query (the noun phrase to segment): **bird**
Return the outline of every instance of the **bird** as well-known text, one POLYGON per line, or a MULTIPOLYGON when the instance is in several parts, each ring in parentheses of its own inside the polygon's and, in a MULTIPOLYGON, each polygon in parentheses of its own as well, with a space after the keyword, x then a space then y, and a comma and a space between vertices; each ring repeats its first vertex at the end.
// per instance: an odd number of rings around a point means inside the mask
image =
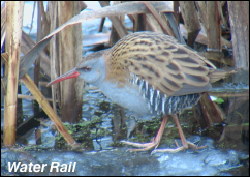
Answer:
POLYGON ((214 64, 187 46, 180 43, 173 37, 168 35, 156 32, 144 31, 129 34, 118 41, 112 48, 96 52, 84 57, 81 62, 73 68, 49 83, 49 86, 67 79, 75 78, 79 77, 87 83, 91 84, 99 88, 103 94, 110 98, 115 103, 139 115, 143 115, 154 114, 162 116, 162 122, 155 138, 149 143, 138 143, 126 141, 122 141, 122 143, 136 147, 130 151, 145 151, 150 150, 162 152, 170 152, 175 153, 190 148, 197 149, 205 147, 203 146, 199 147, 192 143, 187 141, 185 137, 178 118, 178 114, 184 110, 196 105, 202 93, 209 91, 212 88, 211 83, 226 77, 226 72, 216 68, 214 64), (160 142, 164 129, 169 117, 173 118, 178 129, 182 145, 175 148, 156 149, 160 142))

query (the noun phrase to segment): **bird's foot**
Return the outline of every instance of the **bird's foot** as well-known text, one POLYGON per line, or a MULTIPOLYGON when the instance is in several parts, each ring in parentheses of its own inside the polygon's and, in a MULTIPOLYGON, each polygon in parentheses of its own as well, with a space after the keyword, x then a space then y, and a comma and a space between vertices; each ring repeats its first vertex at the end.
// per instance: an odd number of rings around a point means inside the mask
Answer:
POLYGON ((177 148, 171 149, 172 148, 162 149, 155 149, 158 147, 159 143, 159 142, 153 139, 152 142, 148 143, 137 143, 126 141, 120 141, 124 144, 136 147, 139 149, 128 149, 128 151, 134 152, 143 151, 147 151, 153 149, 152 154, 158 152, 166 152, 175 153, 188 149, 192 149, 196 150, 205 148, 208 146, 198 146, 192 143, 187 141, 186 144, 186 145, 179 146, 179 145, 176 141, 177 148))
POLYGON ((179 146, 177 142, 176 141, 177 148, 171 149, 172 148, 162 149, 156 149, 152 151, 152 154, 158 152, 166 152, 175 153, 188 149, 192 149, 196 150, 205 148, 208 146, 198 146, 192 143, 187 141, 186 144, 187 145, 179 146))
POLYGON ((150 150, 154 148, 157 148, 160 142, 154 139, 149 143, 137 143, 126 141, 121 141, 122 143, 128 145, 133 146, 139 148, 137 149, 129 149, 127 150, 133 152, 142 151, 146 151, 150 150))

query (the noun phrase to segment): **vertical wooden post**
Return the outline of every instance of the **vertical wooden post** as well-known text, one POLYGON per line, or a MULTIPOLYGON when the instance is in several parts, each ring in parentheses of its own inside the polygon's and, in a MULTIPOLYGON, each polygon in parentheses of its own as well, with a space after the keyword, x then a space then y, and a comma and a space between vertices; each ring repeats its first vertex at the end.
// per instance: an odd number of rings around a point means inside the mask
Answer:
POLYGON ((207 27, 208 45, 208 52, 210 48, 210 51, 215 52, 221 52, 221 22, 219 10, 220 6, 220 3, 217 1, 211 1, 207 2, 207 27))
POLYGON ((230 19, 231 32, 233 49, 233 57, 235 64, 236 68, 242 68, 250 70, 249 69, 249 1, 228 1, 228 8, 230 19))
POLYGON ((180 6, 182 15, 185 25, 185 26, 187 30, 187 45, 189 46, 193 46, 193 44, 201 28, 200 25, 198 18, 197 11, 195 7, 195 5, 194 1, 179 1, 180 6))
MULTIPOLYGON (((52 70, 57 70, 57 76, 62 74, 72 68, 78 63, 82 60, 82 35, 81 24, 79 24, 64 29, 64 30, 59 33, 54 42, 52 41, 51 55, 53 59, 52 70), (59 69, 55 64, 60 65, 59 69)), ((60 94, 57 94, 61 103, 62 116, 61 114, 62 121, 72 122, 77 122, 81 119, 82 115, 82 106, 83 102, 82 98, 83 92, 83 81, 81 80, 76 81, 72 79, 64 82, 60 83, 60 94)), ((75 15, 80 12, 81 8, 81 2, 73 1, 61 1, 59 2, 51 2, 50 6, 56 10, 51 15, 52 24, 51 29, 55 29, 58 23, 59 26, 67 21, 75 15)), ((52 80, 54 76, 53 75, 52 80)))
POLYGON ((7 1, 6 4, 6 11, 7 15, 6 24, 6 44, 7 52, 9 56, 7 67, 7 87, 5 100, 4 115, 4 146, 12 146, 15 142, 15 134, 17 114, 17 105, 18 83, 19 75, 20 53, 20 44, 22 32, 23 14, 24 1, 7 1))

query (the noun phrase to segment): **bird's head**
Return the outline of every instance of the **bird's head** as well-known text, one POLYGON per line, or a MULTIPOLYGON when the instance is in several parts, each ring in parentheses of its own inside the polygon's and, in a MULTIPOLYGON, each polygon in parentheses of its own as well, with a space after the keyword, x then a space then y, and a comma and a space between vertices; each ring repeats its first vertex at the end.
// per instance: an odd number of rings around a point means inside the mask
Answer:
POLYGON ((62 81, 65 80, 79 77, 83 79, 85 82, 93 84, 100 82, 105 78, 105 60, 104 62, 103 56, 106 51, 101 51, 88 55, 87 57, 83 58, 83 61, 70 70, 65 73, 49 83, 47 86, 49 86, 62 81))

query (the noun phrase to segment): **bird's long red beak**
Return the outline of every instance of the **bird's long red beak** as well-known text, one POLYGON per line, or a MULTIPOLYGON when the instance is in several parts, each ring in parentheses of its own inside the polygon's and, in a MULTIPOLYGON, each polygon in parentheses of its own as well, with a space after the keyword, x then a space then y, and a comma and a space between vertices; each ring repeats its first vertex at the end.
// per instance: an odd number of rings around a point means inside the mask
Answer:
POLYGON ((80 77, 80 72, 75 69, 77 68, 74 68, 70 70, 65 73, 59 77, 52 81, 48 84, 47 83, 47 87, 48 87, 54 84, 62 81, 65 80, 78 77, 79 75, 80 77))

